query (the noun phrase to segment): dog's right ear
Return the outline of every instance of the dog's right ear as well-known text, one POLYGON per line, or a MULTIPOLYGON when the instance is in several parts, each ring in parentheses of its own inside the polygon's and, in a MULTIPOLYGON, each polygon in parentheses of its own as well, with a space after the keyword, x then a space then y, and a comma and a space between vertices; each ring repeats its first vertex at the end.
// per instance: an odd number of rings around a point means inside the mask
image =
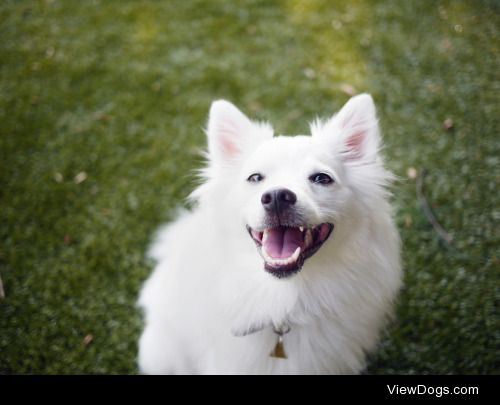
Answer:
POLYGON ((251 122, 249 118, 230 102, 223 100, 217 100, 212 103, 209 114, 208 126, 207 130, 209 155, 212 161, 223 163, 230 163, 238 160, 239 157, 252 146, 264 139, 272 137, 273 133, 269 125, 251 122))

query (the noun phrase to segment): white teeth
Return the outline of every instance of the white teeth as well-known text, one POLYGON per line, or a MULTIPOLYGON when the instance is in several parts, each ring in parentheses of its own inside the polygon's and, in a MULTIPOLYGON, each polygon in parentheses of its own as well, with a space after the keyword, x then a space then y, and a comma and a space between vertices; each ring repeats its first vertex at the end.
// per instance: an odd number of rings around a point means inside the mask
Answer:
POLYGON ((290 257, 282 259, 276 259, 271 257, 266 251, 264 247, 263 246, 261 250, 263 255, 265 262, 267 263, 276 266, 282 266, 286 265, 291 264, 297 261, 301 252, 301 248, 297 247, 293 254, 290 257))
POLYGON ((300 232, 303 232, 304 231, 304 227, 302 226, 299 227, 300 232))
POLYGON ((297 247, 297 248, 292 256, 287 260, 290 260, 290 262, 294 262, 298 259, 301 252, 301 248, 299 247, 297 247))
POLYGON ((304 243, 306 248, 312 245, 313 242, 312 233, 311 229, 307 229, 305 237, 305 241, 304 243))
POLYGON ((264 230, 262 238, 262 244, 265 244, 267 240, 268 236, 268 229, 264 229, 264 230))

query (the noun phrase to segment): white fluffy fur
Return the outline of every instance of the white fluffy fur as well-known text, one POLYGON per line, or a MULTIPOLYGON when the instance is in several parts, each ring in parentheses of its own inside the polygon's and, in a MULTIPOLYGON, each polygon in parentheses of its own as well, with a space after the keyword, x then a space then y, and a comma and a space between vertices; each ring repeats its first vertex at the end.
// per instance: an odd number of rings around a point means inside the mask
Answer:
POLYGON ((160 230, 149 254, 158 262, 155 270, 142 289, 139 302, 145 313, 146 326, 139 345, 139 367, 143 373, 333 373, 359 373, 365 366, 365 354, 375 349, 381 332, 390 314, 401 282, 400 245, 398 234, 393 222, 386 187, 393 177, 384 168, 379 152, 380 138, 374 105, 370 95, 360 95, 351 99, 339 113, 326 122, 318 121, 311 125, 312 136, 274 137, 270 126, 253 122, 227 101, 215 101, 211 107, 208 127, 209 163, 203 172, 204 182, 192 195, 198 206, 191 212, 181 213, 176 221, 160 230), (311 225, 329 221, 335 225, 332 235, 315 255, 307 260, 301 272, 289 278, 279 279, 264 271, 263 262, 244 225, 256 227, 262 224, 264 211, 260 199, 263 192, 277 186, 290 188, 297 196, 297 207, 311 225), (269 324, 285 320, 292 326, 284 341, 288 359, 276 359, 269 356, 277 340, 269 324), (330 173, 336 182, 328 187, 311 184, 307 177, 318 171, 330 173), (259 183, 250 183, 245 180, 255 172, 263 173, 266 179, 259 183), (240 338, 234 335, 265 325, 261 331, 240 338))

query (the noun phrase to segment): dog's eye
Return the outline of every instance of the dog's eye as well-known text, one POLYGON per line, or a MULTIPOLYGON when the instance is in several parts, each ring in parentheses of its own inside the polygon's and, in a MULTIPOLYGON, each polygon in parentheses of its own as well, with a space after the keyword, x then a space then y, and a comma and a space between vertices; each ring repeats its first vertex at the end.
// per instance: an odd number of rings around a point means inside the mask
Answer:
POLYGON ((255 173, 251 175, 247 178, 247 181, 252 182, 259 182, 263 180, 265 178, 259 173, 255 173))
POLYGON ((325 185, 333 183, 334 181, 332 177, 325 173, 315 173, 309 177, 309 179, 312 183, 325 185))

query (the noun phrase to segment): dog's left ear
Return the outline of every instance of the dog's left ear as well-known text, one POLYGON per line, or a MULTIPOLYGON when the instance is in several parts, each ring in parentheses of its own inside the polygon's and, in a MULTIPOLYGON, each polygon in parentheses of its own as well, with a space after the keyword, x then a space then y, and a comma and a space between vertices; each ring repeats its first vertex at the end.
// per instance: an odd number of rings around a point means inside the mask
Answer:
POLYGON ((223 100, 217 100, 212 103, 209 114, 208 128, 207 129, 209 153, 212 160, 216 162, 226 164, 237 161, 241 154, 264 139, 272 137, 273 133, 272 129, 269 125, 253 122, 235 106, 230 102, 223 100))
MULTIPOLYGON (((378 152, 380 144, 380 136, 375 106, 372 97, 367 94, 361 94, 351 98, 336 115, 333 116, 319 131, 323 137, 329 137, 335 143, 335 147, 345 161, 371 160, 375 158, 378 152)), ((317 128, 313 130, 313 137, 315 131, 318 132, 317 128)))

